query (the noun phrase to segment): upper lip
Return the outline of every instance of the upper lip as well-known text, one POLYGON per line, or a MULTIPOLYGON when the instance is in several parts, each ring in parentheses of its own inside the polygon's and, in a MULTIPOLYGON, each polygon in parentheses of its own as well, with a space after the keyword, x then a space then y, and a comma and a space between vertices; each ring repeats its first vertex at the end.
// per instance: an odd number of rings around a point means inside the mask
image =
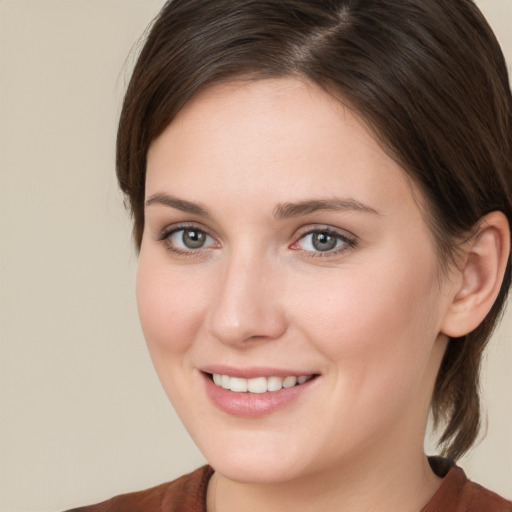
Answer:
POLYGON ((213 364, 201 367, 200 370, 205 373, 214 374, 227 375, 232 377, 245 378, 247 379, 261 377, 270 377, 274 376, 278 377, 297 376, 303 376, 316 375, 318 372, 314 372, 295 369, 270 367, 250 367, 240 368, 224 365, 213 364))

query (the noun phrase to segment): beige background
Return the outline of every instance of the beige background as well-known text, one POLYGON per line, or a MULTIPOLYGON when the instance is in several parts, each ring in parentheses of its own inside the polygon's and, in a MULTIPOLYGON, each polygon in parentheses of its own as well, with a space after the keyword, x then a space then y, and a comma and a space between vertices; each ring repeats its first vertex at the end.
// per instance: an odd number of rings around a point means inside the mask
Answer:
MULTIPOLYGON (((134 296, 135 256, 131 248, 129 223, 115 184, 113 166, 115 126, 128 71, 122 67, 132 45, 162 3, 158 0, 0 0, 0 481, 0 510, 7 512, 54 511, 97 501, 118 493, 144 488, 173 478, 204 462, 178 421, 155 377, 138 324, 134 296)), ((487 438, 463 464, 470 476, 506 496, 512 496, 512 312, 493 341, 485 373, 486 401, 490 420, 487 438)), ((481 4, 512 62, 512 0, 481 0, 481 4)))

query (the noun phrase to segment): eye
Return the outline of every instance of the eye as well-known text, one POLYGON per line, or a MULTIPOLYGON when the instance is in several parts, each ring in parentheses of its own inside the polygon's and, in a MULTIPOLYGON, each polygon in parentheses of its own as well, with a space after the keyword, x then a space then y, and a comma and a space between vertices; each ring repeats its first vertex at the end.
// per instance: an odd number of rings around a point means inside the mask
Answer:
POLYGON ((213 238, 204 231, 194 226, 182 226, 163 233, 160 238, 166 245, 169 250, 180 253, 197 251, 214 246, 216 242, 213 238))
POLYGON ((335 231, 327 229, 317 229, 315 230, 311 230, 302 235, 292 248, 314 253, 332 253, 336 254, 344 250, 355 246, 356 242, 354 239, 335 231))

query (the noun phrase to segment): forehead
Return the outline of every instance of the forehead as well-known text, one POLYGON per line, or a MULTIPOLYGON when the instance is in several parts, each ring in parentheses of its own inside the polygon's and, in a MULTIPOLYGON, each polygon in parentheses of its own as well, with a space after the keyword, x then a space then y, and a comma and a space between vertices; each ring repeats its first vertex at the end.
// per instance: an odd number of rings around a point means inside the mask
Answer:
POLYGON ((253 202, 261 205, 267 198, 278 202, 303 199, 302 195, 326 197, 333 194, 356 195, 359 200, 380 202, 379 197, 392 202, 413 200, 412 186, 402 168, 384 151, 360 117, 349 108, 315 84, 295 78, 282 78, 251 81, 242 81, 216 85, 200 93, 189 102, 166 129, 152 144, 148 153, 146 196, 166 190, 188 194, 192 191, 203 200, 213 196, 223 197, 230 193, 232 199, 243 195, 247 205, 253 202))

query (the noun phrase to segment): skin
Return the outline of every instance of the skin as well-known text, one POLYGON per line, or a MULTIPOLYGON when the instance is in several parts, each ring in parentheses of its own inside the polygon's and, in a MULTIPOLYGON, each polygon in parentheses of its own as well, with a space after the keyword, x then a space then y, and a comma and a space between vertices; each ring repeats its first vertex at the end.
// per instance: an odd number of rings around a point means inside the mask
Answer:
POLYGON ((194 97, 151 146, 147 159, 146 216, 137 280, 137 298, 141 322, 154 365, 165 390, 193 439, 216 471, 209 489, 208 510, 327 510, 420 511, 441 482, 431 471, 422 450, 432 389, 448 339, 442 329, 461 284, 460 275, 440 276, 434 241, 417 203, 420 194, 401 169, 379 146, 358 116, 313 84, 292 78, 217 85, 194 97), (201 368, 214 363, 240 368, 259 366, 285 368, 318 375, 313 384, 293 402, 261 418, 240 418, 221 411, 207 398, 201 368), (349 200, 343 209, 327 209, 276 218, 276 208, 289 203, 336 199, 349 200), (178 250, 183 232, 161 239, 184 224, 208 234, 203 248, 178 250), (341 234, 335 250, 320 252, 312 245, 312 230, 341 234), (191 202, 208 212, 208 216, 164 203, 164 196, 191 202))

